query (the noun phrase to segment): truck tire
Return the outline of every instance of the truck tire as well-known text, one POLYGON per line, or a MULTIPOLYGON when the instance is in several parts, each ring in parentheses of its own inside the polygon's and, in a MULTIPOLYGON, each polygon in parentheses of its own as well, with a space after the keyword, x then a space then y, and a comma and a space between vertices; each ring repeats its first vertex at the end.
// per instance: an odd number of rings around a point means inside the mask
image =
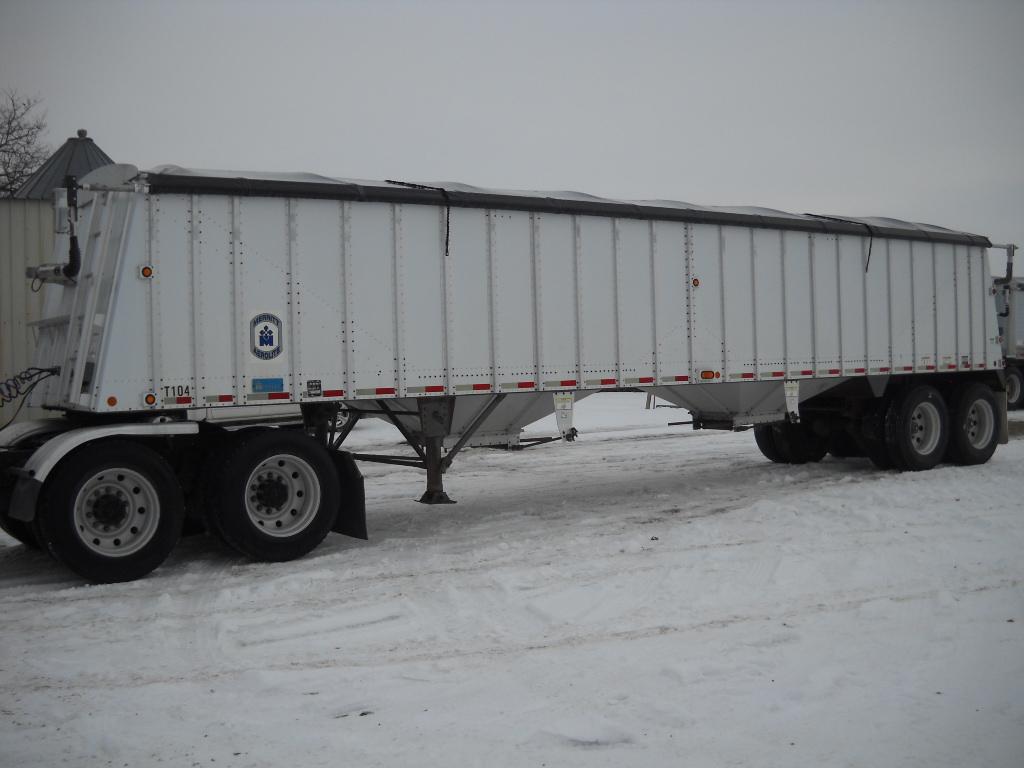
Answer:
POLYGON ((1005 370, 1007 405, 1008 410, 1017 410, 1024 406, 1024 375, 1019 367, 1015 366, 1008 366, 1005 370))
POLYGON ((24 545, 32 549, 37 549, 41 548, 30 523, 8 517, 9 506, 14 484, 14 476, 8 478, 0 476, 0 529, 24 545))
MULTIPOLYGON (((26 546, 32 549, 43 549, 35 533, 35 527, 32 522, 26 522, 9 517, 8 512, 11 499, 17 480, 16 476, 5 473, 3 468, 0 468, 0 529, 26 546)), ((34 431, 10 447, 23 448, 40 445, 49 437, 60 432, 59 428, 34 431)))
POLYGON ((213 523, 211 512, 219 497, 222 474, 223 459, 243 441, 272 428, 261 426, 250 426, 235 430, 214 432, 206 436, 203 446, 203 461, 198 484, 198 497, 194 506, 202 518, 205 531, 224 545, 233 548, 224 538, 220 531, 213 523))
POLYGON ((877 469, 886 470, 895 468, 885 441, 885 431, 884 426, 886 414, 891 402, 885 397, 874 399, 867 407, 864 414, 857 419, 851 429, 851 433, 862 454, 867 457, 877 469))
POLYGON ((42 549, 30 523, 10 518, 4 513, 0 513, 0 529, 20 543, 31 549, 42 549))
POLYGON ((808 424, 803 422, 795 423, 787 422, 773 425, 775 446, 787 463, 796 464, 815 463, 821 461, 827 453, 828 447, 828 441, 817 434, 808 424))
POLYGON ((19 542, 29 548, 37 550, 41 548, 30 523, 10 518, 5 513, 0 513, 0 529, 19 542))
POLYGON ((775 443, 773 431, 773 425, 759 425, 754 427, 754 435, 757 446, 765 457, 771 461, 777 463, 787 463, 786 460, 779 451, 775 443))
POLYGON ((39 539, 56 559, 90 582, 107 583, 135 580, 146 575, 163 563, 180 537, 184 514, 184 504, 180 484, 164 458, 142 444, 112 439, 85 447, 62 460, 44 483, 33 527, 39 539))
POLYGON ((826 455, 828 446, 827 441, 819 436, 804 423, 791 424, 787 422, 755 427, 755 441, 764 455, 776 463, 801 464, 820 461, 826 455))
POLYGON ((838 427, 831 432, 828 441, 828 453, 834 457, 839 458, 860 457, 865 455, 863 451, 856 441, 844 427, 838 427))
POLYGON ((937 389, 928 385, 919 385, 909 389, 893 399, 887 411, 885 421, 885 442, 891 459, 896 467, 902 470, 921 471, 933 468, 944 458, 949 440, 949 415, 945 402, 937 389))
POLYGON ((986 463, 995 451, 999 439, 997 423, 998 408, 991 387, 975 382, 966 385, 956 398, 956 404, 952 414, 948 455, 953 462, 963 465, 974 465, 986 463))
POLYGON ((340 487, 337 474, 324 446, 301 432, 279 429, 270 429, 242 437, 227 454, 220 466, 215 490, 207 505, 209 522, 219 536, 235 550, 251 559, 265 561, 287 561, 303 556, 320 544, 334 524, 340 503, 340 487))

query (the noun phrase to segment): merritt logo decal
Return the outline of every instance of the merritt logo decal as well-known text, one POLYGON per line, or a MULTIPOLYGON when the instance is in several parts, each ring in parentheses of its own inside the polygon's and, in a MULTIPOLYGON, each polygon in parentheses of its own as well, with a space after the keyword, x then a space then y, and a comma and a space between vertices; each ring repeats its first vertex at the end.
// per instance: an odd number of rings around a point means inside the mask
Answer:
POLYGON ((254 317, 251 322, 251 340, 252 344, 251 351, 258 358, 262 360, 270 360, 280 355, 282 350, 282 320, 275 315, 267 313, 263 313, 254 317))

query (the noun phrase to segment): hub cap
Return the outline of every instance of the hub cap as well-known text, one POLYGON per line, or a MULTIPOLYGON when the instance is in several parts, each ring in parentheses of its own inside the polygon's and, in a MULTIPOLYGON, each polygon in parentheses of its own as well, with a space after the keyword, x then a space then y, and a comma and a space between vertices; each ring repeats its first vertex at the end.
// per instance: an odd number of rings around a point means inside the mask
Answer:
POLYGON ((941 420, 938 408, 934 404, 927 402, 921 402, 912 412, 910 422, 910 430, 911 444, 918 455, 927 456, 934 452, 939 442, 941 434, 941 420))
POLYGON ((154 487, 144 475, 128 468, 109 468, 93 474, 83 485, 76 496, 74 506, 75 530, 80 540, 89 550, 107 557, 123 557, 139 551, 152 539, 158 527, 160 514, 159 500, 154 487))
POLYGON ((980 399, 973 402, 968 410, 964 426, 969 443, 976 449, 984 449, 991 441, 995 428, 995 416, 991 405, 987 400, 980 399))
POLYGON ((251 473, 246 484, 246 511, 253 524, 266 534, 275 537, 286 537, 295 535, 305 529, 314 520, 320 504, 320 487, 315 471, 307 462, 297 456, 282 454, 267 458, 251 473))

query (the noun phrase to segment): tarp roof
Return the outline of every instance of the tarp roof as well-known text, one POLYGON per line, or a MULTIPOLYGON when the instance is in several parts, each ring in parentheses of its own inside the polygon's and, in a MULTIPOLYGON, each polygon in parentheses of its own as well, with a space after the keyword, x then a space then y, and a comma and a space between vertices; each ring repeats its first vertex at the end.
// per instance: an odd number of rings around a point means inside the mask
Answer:
POLYGON ((97 146, 84 129, 80 129, 75 137, 69 138, 14 194, 14 198, 44 200, 51 199, 53 189, 63 186, 65 177, 71 175, 80 179, 94 169, 115 162, 97 146))
POLYGON ((951 243, 987 247, 992 245, 987 237, 936 226, 882 217, 855 217, 812 214, 795 214, 768 208, 707 206, 664 200, 626 200, 608 199, 570 191, 518 191, 481 188, 454 182, 417 183, 396 181, 370 181, 330 177, 309 173, 287 173, 190 169, 166 165, 147 172, 143 175, 152 193, 191 193, 320 198, 344 200, 438 205, 471 208, 507 209, 539 212, 666 220, 854 235, 951 243))

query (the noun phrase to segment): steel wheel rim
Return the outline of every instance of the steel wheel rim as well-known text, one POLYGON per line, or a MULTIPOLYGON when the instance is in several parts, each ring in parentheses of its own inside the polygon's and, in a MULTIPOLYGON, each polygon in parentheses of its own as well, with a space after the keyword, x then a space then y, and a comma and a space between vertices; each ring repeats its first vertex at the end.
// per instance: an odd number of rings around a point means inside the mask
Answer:
POLYGON ((320 505, 320 484, 315 470, 304 459, 288 454, 279 454, 267 458, 258 465, 249 476, 245 489, 245 502, 247 515, 254 526, 267 535, 282 538, 296 535, 307 528, 315 518, 320 505))
POLYGON ((931 402, 922 402, 915 407, 910 417, 910 438, 913 449, 921 456, 927 456, 934 452, 939 442, 941 434, 941 418, 938 408, 931 402))
POLYGON ((995 428, 995 416, 992 406, 987 400, 979 398, 973 402, 967 412, 964 427, 969 443, 976 449, 984 449, 991 441, 995 428))
POLYGON ((1013 403, 1017 402, 1020 397, 1021 391, 1021 379, 1019 375, 1014 375, 1012 373, 1006 377, 1006 392, 1008 402, 1013 403))
POLYGON ((80 540, 90 551, 108 557, 124 557, 134 554, 146 546, 153 538, 159 526, 160 510, 159 497, 153 484, 146 476, 136 470, 120 467, 115 467, 94 472, 76 494, 74 505, 75 531, 80 540))

